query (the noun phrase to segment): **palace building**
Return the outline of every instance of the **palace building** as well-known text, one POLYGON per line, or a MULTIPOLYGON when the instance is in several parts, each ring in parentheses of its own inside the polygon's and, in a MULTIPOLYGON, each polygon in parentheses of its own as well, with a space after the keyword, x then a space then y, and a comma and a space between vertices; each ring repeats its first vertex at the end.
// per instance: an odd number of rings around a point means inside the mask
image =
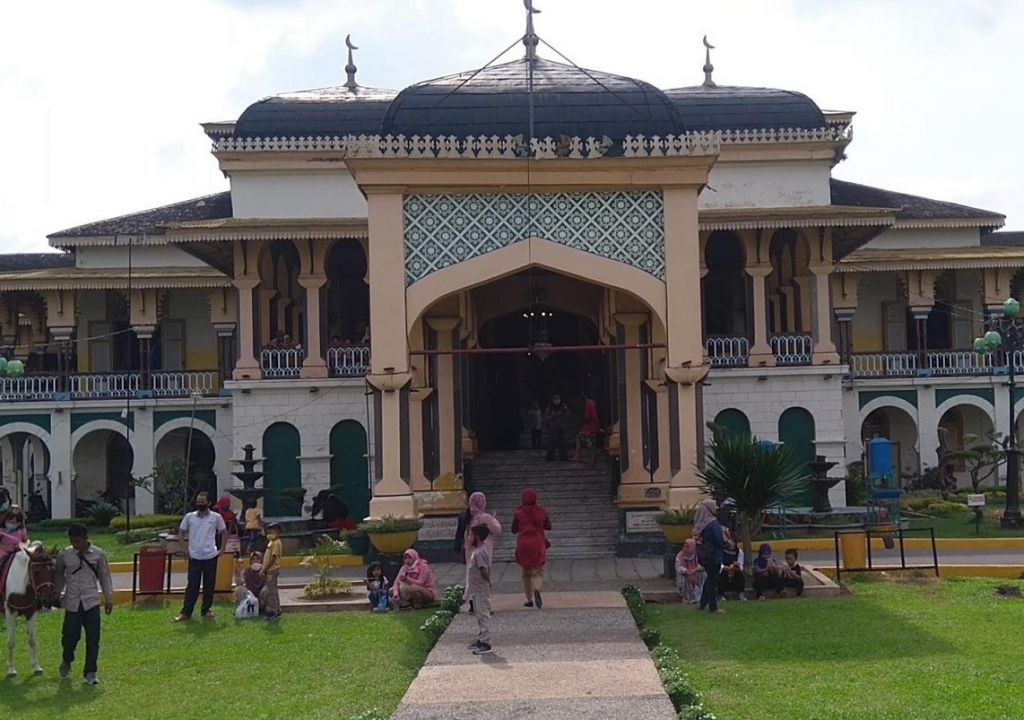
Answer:
MULTIPOLYGON (((222 491, 247 443, 263 458, 269 515, 297 515, 286 488, 335 489, 355 515, 451 516, 465 504, 464 482, 495 488, 503 472, 515 494, 547 472, 597 474, 590 506, 586 482, 567 482, 568 503, 589 507, 607 524, 603 553, 644 529, 643 512, 700 500, 696 465, 712 423, 790 445, 808 462, 822 455, 839 479, 875 435, 893 439, 900 471, 910 476, 936 465, 939 427, 956 443, 973 434, 1009 431, 1010 399, 1002 379, 1008 358, 971 352, 987 314, 1021 291, 1024 233, 996 232, 1005 218, 994 212, 839 180, 832 175, 851 148, 853 112, 825 110, 799 91, 716 85, 709 57, 702 83, 671 89, 542 57, 531 27, 524 58, 390 90, 362 87, 350 52, 345 85, 278 95, 253 103, 235 121, 203 124, 230 191, 56 232, 48 240, 60 254, 0 255, 0 329, 4 356, 24 362, 23 376, 0 378, 0 457, 4 484, 24 497, 37 489, 56 517, 73 516, 79 501, 131 495, 136 514, 159 511, 161 488, 129 488, 169 460, 186 458, 193 482, 222 491), (572 412, 566 436, 574 441, 585 389, 597 399, 607 449, 592 470, 544 460, 529 448, 526 410, 560 393, 572 412)), ((834 504, 844 505, 842 482, 832 491, 834 504)))

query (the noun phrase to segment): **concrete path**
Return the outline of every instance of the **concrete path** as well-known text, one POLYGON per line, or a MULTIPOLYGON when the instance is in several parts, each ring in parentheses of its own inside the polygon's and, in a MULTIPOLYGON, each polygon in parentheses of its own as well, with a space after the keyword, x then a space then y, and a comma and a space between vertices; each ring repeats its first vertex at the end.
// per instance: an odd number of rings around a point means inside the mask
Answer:
POLYGON ((535 720, 589 719, 672 720, 676 715, 621 595, 616 591, 546 593, 544 610, 525 610, 520 595, 495 595, 493 620, 494 654, 476 657, 466 647, 477 635, 477 624, 472 615, 460 614, 438 642, 395 713, 394 720, 499 720, 528 717, 535 720))

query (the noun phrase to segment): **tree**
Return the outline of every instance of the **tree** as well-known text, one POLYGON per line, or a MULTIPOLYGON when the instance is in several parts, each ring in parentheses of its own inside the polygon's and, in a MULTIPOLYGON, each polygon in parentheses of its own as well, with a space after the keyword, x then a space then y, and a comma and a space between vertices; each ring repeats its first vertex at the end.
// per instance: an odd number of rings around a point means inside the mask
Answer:
POLYGON ((982 483, 994 475, 1001 464, 1005 463, 1006 457, 1002 445, 1002 434, 989 432, 980 435, 966 434, 963 440, 964 448, 947 450, 945 454, 945 460, 963 465, 971 480, 973 491, 978 494, 982 483))
POLYGON ((801 493, 810 475, 803 463, 794 457, 788 447, 763 442, 752 436, 726 434, 716 438, 708 445, 703 467, 698 468, 698 475, 706 484, 708 493, 720 499, 730 498, 735 502, 740 536, 745 558, 745 567, 749 569, 753 561, 752 535, 764 512, 769 506, 801 493))
POLYGON ((138 480, 136 484, 153 492, 156 500, 157 512, 173 515, 181 515, 186 511, 188 503, 187 471, 184 460, 175 458, 158 464, 151 475, 138 480))

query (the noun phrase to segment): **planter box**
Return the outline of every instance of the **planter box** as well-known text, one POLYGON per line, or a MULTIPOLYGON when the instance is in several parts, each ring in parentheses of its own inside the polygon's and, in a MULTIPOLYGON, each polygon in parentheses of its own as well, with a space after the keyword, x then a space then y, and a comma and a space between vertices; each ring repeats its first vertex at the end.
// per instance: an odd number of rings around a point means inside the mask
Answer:
POLYGON ((412 547, 416 540, 419 531, 407 531, 409 532, 389 533, 367 533, 372 544, 381 554, 391 554, 395 555, 403 553, 408 548, 412 547))
POLYGON ((688 539, 693 537, 693 524, 683 525, 676 525, 658 524, 668 543, 675 545, 682 545, 688 539))

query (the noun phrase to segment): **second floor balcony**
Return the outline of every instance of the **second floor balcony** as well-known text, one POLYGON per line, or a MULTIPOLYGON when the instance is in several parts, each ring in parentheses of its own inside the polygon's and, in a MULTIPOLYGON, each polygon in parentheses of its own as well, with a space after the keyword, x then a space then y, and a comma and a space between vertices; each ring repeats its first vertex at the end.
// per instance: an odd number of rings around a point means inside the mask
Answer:
POLYGON ((1024 353, 1018 351, 1011 354, 1001 352, 980 354, 968 349, 942 350, 863 353, 852 353, 849 358, 850 375, 855 379, 876 378, 889 378, 975 376, 1000 375, 1008 372, 1008 361, 1012 359, 1015 373, 1024 373, 1024 353))
POLYGON ((183 370, 179 371, 156 371, 144 373, 138 371, 69 373, 31 373, 15 378, 8 377, 0 378, 0 402, 34 402, 88 400, 121 400, 131 398, 186 398, 194 395, 211 396, 219 394, 221 386, 221 372, 217 370, 183 370))
MULTIPOLYGON (((260 366, 263 378, 270 380, 296 378, 300 377, 306 352, 300 345, 289 347, 267 347, 260 350, 260 366)), ((370 347, 364 344, 349 344, 329 347, 326 352, 326 359, 329 375, 333 377, 362 377, 368 372, 370 361, 370 347)))

